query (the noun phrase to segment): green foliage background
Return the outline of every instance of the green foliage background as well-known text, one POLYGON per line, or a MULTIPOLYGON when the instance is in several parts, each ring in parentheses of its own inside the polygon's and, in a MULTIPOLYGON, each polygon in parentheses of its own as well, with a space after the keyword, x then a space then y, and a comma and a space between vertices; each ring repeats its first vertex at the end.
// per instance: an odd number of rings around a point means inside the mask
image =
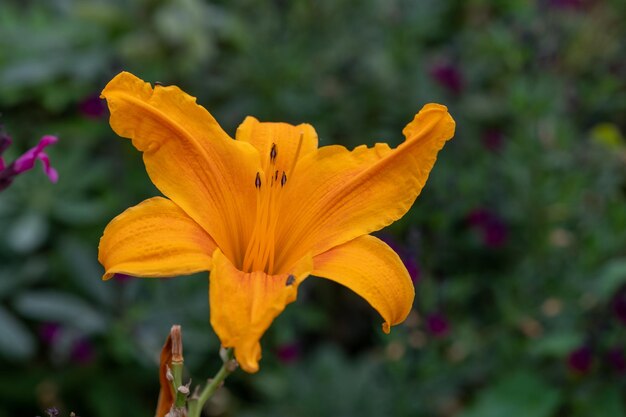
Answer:
POLYGON ((35 144, 42 134, 57 134, 61 141, 49 153, 60 174, 59 184, 51 185, 38 169, 18 177, 13 186, 0 195, 0 417, 40 415, 50 405, 84 417, 153 416, 158 389, 157 356, 171 323, 183 324, 187 364, 195 383, 218 369, 218 342, 209 325, 205 275, 168 280, 101 281, 96 247, 105 224, 122 210, 158 193, 145 174, 140 154, 111 131, 106 118, 86 115, 81 104, 96 95, 117 72, 126 69, 147 80, 177 85, 195 96, 231 134, 248 113, 264 120, 313 123, 323 144, 400 143, 403 127, 426 102, 445 103, 457 122, 457 135, 441 154, 425 189, 408 215, 385 232, 420 264, 414 314, 387 337, 380 331, 380 319, 360 298, 332 283, 311 279, 263 339, 264 355, 258 375, 235 374, 207 409, 208 416, 350 416, 567 417, 626 416, 626 371, 607 360, 608 351, 626 353, 626 325, 615 313, 616 296, 626 283, 626 42, 626 3, 620 0, 471 1, 347 0, 322 1, 184 0, 3 0, 0 5, 0 121, 16 142, 4 156, 8 161, 35 144), (498 221, 502 240, 490 245, 470 218, 485 210, 498 221), (568 365, 568 355, 583 346, 593 356, 588 370, 580 372, 568 365), (451 325, 448 333, 438 337, 428 330, 424 316, 443 313, 451 325), (294 360, 284 360, 287 349, 296 353, 294 360))

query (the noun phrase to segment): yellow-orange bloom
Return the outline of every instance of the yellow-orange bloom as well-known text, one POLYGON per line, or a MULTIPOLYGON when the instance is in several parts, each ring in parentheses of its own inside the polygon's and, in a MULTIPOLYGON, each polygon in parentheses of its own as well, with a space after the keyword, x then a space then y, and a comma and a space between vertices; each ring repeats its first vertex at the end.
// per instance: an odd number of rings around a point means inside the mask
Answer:
POLYGON ((427 104, 403 130, 406 140, 394 150, 382 142, 371 148, 360 146, 351 151, 336 145, 318 148, 317 133, 309 124, 262 123, 250 116, 238 127, 235 141, 225 133, 213 117, 190 96, 174 86, 155 87, 124 71, 114 78, 102 92, 111 112, 110 124, 118 135, 132 139, 133 146, 141 151, 149 177, 165 197, 154 197, 126 210, 109 223, 100 241, 99 258, 105 269, 104 280, 118 273, 144 277, 175 276, 210 270, 209 293, 211 324, 225 347, 233 347, 240 366, 248 372, 257 372, 261 351, 259 340, 276 316, 296 298, 298 287, 309 275, 330 279, 351 289, 370 303, 383 316, 383 331, 405 320, 414 300, 414 290, 409 274, 396 253, 378 238, 368 235, 397 220, 407 212, 425 184, 438 152, 454 134, 455 124, 444 105, 427 104))

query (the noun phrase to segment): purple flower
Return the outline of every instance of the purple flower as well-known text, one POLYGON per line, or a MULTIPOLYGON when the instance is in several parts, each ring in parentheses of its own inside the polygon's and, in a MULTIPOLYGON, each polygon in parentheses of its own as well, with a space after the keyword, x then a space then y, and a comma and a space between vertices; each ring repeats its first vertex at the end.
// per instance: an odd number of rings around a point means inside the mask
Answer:
POLYGON ((504 136, 501 130, 497 129, 489 129, 482 133, 482 143, 485 148, 490 151, 495 153, 501 150, 504 140, 504 136))
POLYGON ((287 344, 280 345, 277 349, 277 356, 280 361, 287 364, 292 363, 298 360, 300 356, 301 352, 300 346, 296 343, 291 343, 287 344))
POLYGON ((59 336, 61 335, 62 329, 61 325, 57 323, 53 322, 42 323, 39 327, 38 332, 39 336, 43 343, 49 345, 53 345, 57 341, 59 336))
POLYGON ((94 119, 98 119, 103 117, 106 113, 106 106, 104 102, 100 97, 99 94, 95 94, 85 97, 78 105, 80 113, 86 117, 94 119))
POLYGON ((478 209, 471 212, 467 217, 467 221, 470 227, 474 228, 480 231, 483 243, 488 247, 493 248, 498 248, 502 246, 506 243, 508 236, 508 230, 506 225, 500 217, 494 213, 486 209, 478 209))
POLYGON ((420 281, 420 269, 415 257, 409 256, 405 256, 401 258, 414 284, 420 281))
POLYGON ((92 344, 87 338, 82 338, 75 341, 72 347, 71 354, 71 360, 78 364, 87 364, 94 360, 95 354, 94 348, 92 344))
POLYGON ((574 350, 568 355, 567 362, 570 369, 575 372, 579 374, 583 374, 587 373, 590 369, 592 364, 593 358, 593 352, 589 346, 583 346, 574 350))
POLYGON ((13 181, 16 176, 33 168, 37 160, 41 160, 45 172, 51 182, 56 183, 58 180, 58 173, 51 165, 48 155, 43 151, 46 147, 54 144, 59 140, 54 136, 47 135, 42 137, 38 144, 19 157, 12 163, 7 166, 1 156, 1 155, 11 143, 11 138, 4 134, 0 134, 0 192, 8 187, 13 181))
POLYGON ((613 370, 619 373, 626 373, 626 357, 624 353, 624 349, 620 347, 616 347, 609 350, 606 354, 606 360, 613 370))
POLYGON ((430 75, 436 82, 449 91, 454 94, 460 94, 464 88, 464 81, 461 73, 456 66, 446 63, 440 63, 433 66, 430 70, 430 75))
POLYGON ((444 314, 440 313, 432 313, 427 316, 425 320, 428 331, 434 336, 438 338, 443 337, 447 335, 450 329, 450 325, 448 319, 444 314))

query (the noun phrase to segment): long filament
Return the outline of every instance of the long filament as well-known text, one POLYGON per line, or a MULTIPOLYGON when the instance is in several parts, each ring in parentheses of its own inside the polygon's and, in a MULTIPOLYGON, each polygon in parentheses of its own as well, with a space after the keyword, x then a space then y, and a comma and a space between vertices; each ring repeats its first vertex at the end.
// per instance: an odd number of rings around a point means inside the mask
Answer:
POLYGON ((263 174, 258 173, 254 184, 257 190, 256 216, 254 228, 246 249, 243 264, 243 272, 265 271, 270 275, 274 273, 276 253, 276 230, 282 205, 282 190, 286 185, 287 181, 292 175, 298 161, 302 146, 304 133, 301 133, 292 163, 287 172, 282 171, 282 175, 274 169, 278 152, 276 145, 272 144, 268 159, 265 164, 263 174))

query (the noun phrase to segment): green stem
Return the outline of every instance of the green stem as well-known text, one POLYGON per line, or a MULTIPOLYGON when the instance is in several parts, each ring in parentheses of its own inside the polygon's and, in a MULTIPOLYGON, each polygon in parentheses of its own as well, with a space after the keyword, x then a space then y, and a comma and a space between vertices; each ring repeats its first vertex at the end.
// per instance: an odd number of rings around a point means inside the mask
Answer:
POLYGON ((204 388, 200 394, 195 398, 192 397, 188 402, 188 417, 201 417, 201 412, 205 404, 221 386, 225 379, 237 368, 233 358, 233 353, 232 349, 228 349, 226 352, 223 365, 218 372, 204 388))
POLYGON ((173 361, 171 369, 174 378, 172 383, 175 399, 174 403, 175 407, 181 408, 185 406, 187 396, 180 392, 178 388, 182 386, 183 364, 182 362, 174 363, 173 361))

